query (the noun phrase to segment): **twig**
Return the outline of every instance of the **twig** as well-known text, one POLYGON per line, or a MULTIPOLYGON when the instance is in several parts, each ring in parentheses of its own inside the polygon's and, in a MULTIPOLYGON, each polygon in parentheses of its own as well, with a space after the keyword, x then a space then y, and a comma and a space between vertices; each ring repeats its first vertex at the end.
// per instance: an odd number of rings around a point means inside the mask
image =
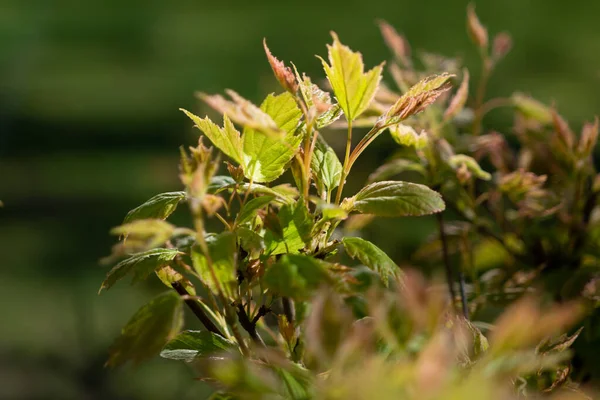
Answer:
MULTIPOLYGON (((199 305, 196 300, 188 298, 184 300, 186 304, 197 317, 208 331, 219 335, 225 337, 223 334, 207 315, 205 313, 199 305)), ((176 292, 182 297, 190 295, 185 288, 180 282, 173 282, 171 285, 176 292)))
POLYGON ((439 234, 442 245, 443 258, 446 274, 447 282, 451 299, 451 302, 454 308, 455 304, 456 295, 455 290, 453 285, 454 279, 450 262, 447 242, 446 237, 444 230, 444 225, 443 218, 441 213, 437 213, 436 216, 438 227, 439 234))
POLYGON ((268 313, 268 309, 262 305, 256 317, 252 320, 250 320, 242 304, 237 305, 237 313, 240 324, 248 333, 254 341, 262 346, 265 346, 265 343, 256 330, 256 324, 262 315, 268 313))

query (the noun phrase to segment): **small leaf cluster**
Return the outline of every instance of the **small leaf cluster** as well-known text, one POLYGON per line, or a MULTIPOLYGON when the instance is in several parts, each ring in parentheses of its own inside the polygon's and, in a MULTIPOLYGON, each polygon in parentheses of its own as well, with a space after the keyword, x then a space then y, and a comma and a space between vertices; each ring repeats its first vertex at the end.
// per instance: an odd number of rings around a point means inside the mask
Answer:
POLYGON ((407 40, 384 21, 379 26, 394 57, 387 65, 396 88, 381 83, 385 63, 366 69, 361 54, 344 45, 334 32, 325 58, 320 58, 329 87, 320 87, 309 77, 276 58, 264 42, 267 60, 281 89, 257 105, 230 89, 224 95, 199 93, 199 98, 223 117, 218 122, 182 109, 200 135, 197 145, 181 150, 180 175, 182 191, 159 194, 131 211, 112 233, 121 238, 106 261, 114 265, 100 288, 102 292, 128 276, 135 283, 155 275, 168 290, 134 314, 112 347, 107 365, 137 363, 155 355, 188 363, 200 378, 215 382, 215 399, 309 398, 504 399, 544 392, 558 394, 565 388, 577 398, 586 398, 570 377, 569 349, 581 332, 565 333, 598 304, 598 223, 594 215, 600 184, 591 158, 598 134, 598 120, 585 125, 579 138, 556 110, 519 93, 507 99, 485 100, 485 87, 491 73, 510 48, 510 37, 502 32, 489 44, 487 31, 470 7, 466 26, 482 57, 483 74, 474 100, 469 97, 470 73, 455 60, 423 52, 418 70, 407 40), (353 233, 378 218, 419 217, 435 214, 439 231, 412 256, 414 265, 445 265, 447 286, 425 284, 420 275, 403 270, 379 246, 353 233), (352 195, 343 191, 356 161, 373 142, 387 132, 398 145, 398 153, 373 172, 365 186, 352 195), (513 136, 488 130, 483 118, 498 106, 513 109, 515 120, 513 136), (529 293, 553 280, 551 294, 563 304, 543 309, 529 293), (326 129, 347 136, 344 154, 339 156, 321 134, 326 129), (513 302, 493 324, 475 322, 478 315, 513 302), (190 226, 175 226, 167 220, 178 207, 186 205, 190 226), (203 330, 182 330, 184 305, 201 322, 203 330), (209 231, 216 221, 223 229, 209 231), (408 175, 412 181, 393 180, 408 175))

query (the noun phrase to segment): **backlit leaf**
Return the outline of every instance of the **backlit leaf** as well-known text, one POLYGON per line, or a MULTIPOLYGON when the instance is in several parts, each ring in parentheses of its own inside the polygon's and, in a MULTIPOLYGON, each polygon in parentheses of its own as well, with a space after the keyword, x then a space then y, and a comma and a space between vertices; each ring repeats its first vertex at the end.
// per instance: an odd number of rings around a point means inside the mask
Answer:
POLYGON ((342 239, 342 242, 349 256, 353 258, 357 258, 365 265, 379 274, 383 282, 387 287, 390 276, 397 276, 401 272, 398 267, 384 251, 369 241, 356 237, 347 237, 342 239))
POLYGON ((138 310, 129 321, 127 325, 122 329, 121 334, 110 348, 110 355, 106 365, 111 366, 119 366, 131 360, 135 365, 158 354, 166 343, 177 335, 183 324, 183 317, 182 300, 177 293, 171 291, 156 298, 138 310))
POLYGON ((354 211, 367 214, 372 214, 378 216, 388 216, 392 217, 407 216, 417 216, 426 215, 442 211, 446 208, 440 194, 423 185, 398 181, 382 181, 368 185, 351 198, 344 199, 341 207, 349 212, 354 211))
POLYGON ((214 123, 207 117, 203 119, 195 115, 184 109, 179 109, 182 111, 194 122, 196 128, 203 132, 206 137, 220 150, 239 164, 242 164, 242 157, 241 153, 242 147, 242 143, 240 134, 236 129, 231 121, 226 114, 223 116, 224 122, 223 129, 214 123))
POLYGON ((119 263, 111 269, 101 286, 99 292, 108 289, 129 273, 133 273, 133 283, 144 279, 157 269, 169 264, 180 252, 176 249, 158 248, 135 254, 119 263))
POLYGON ((276 255, 286 253, 297 253, 305 244, 310 238, 310 234, 312 227, 312 222, 303 201, 299 200, 295 205, 285 205, 281 207, 277 215, 277 219, 279 226, 277 229, 270 228, 265 234, 266 254, 276 255), (277 232, 280 228, 282 232, 277 232))
POLYGON ((333 89, 335 95, 346 116, 347 120, 352 121, 367 109, 374 96, 381 78, 383 63, 364 73, 364 66, 361 53, 357 52, 353 52, 350 48, 342 44, 336 34, 332 32, 333 40, 333 44, 328 46, 328 51, 329 65, 325 60, 321 59, 324 68, 328 79, 333 89))
POLYGON ((391 106, 384 117, 384 121, 386 125, 395 124, 411 116, 421 112, 435 101, 445 92, 450 89, 451 85, 449 80, 453 75, 446 73, 441 73, 443 74, 430 76, 420 81, 412 87, 397 100, 395 104, 391 106))
POLYGON ((296 133, 296 129, 301 117, 302 113, 298 107, 294 98, 290 93, 286 92, 277 96, 269 95, 261 106, 261 110, 271 117, 282 134, 270 134, 259 130, 248 128, 244 129, 242 140, 243 144, 243 162, 245 177, 255 182, 271 182, 280 176, 285 170, 288 164, 298 150, 299 145, 302 139, 302 135, 296 133))
POLYGON ((226 351, 235 347, 235 344, 215 333, 207 331, 198 331, 188 330, 182 332, 166 344, 159 355, 164 358, 189 362, 198 357, 208 356, 212 354, 226 351))
POLYGON ((389 130, 392 137, 398 144, 404 146, 413 147, 416 149, 421 149, 427 145, 427 135, 424 130, 419 134, 411 127, 407 125, 402 124, 398 124, 389 127, 389 130))
POLYGON ((210 106, 222 114, 226 115, 235 122, 247 128, 259 130, 266 133, 278 133, 278 127, 270 114, 266 113, 264 109, 258 107, 232 90, 227 90, 226 93, 230 96, 232 100, 228 100, 220 95, 207 95, 200 92, 199 97, 203 100, 210 106))
POLYGON ((166 265, 155 272, 160 281, 166 285, 167 287, 172 288, 172 283, 180 283, 186 290, 190 295, 194 296, 196 295, 196 291, 192 283, 180 273, 170 266, 166 265))
POLYGON ((331 97, 329 93, 322 90, 316 85, 312 83, 309 77, 305 76, 301 79, 298 73, 296 71, 297 78, 300 83, 300 90, 304 100, 310 111, 316 115, 316 128, 320 129, 331 124, 340 118, 342 114, 342 109, 339 104, 332 104, 331 97))

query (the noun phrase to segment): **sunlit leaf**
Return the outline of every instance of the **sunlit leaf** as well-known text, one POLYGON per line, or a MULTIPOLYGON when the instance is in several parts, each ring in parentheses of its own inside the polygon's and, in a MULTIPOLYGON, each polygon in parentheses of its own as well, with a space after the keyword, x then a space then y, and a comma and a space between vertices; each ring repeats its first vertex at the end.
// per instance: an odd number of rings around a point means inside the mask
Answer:
POLYGON ((305 246, 305 242, 309 240, 312 227, 312 222, 303 201, 299 200, 295 205, 284 205, 279 211, 277 215, 278 225, 282 232, 277 232, 278 229, 270 229, 265 233, 266 254, 274 255, 286 253, 296 253, 305 246))
POLYGON ((276 78, 282 87, 287 91, 293 94, 295 94, 298 89, 298 84, 294 75, 290 67, 286 67, 284 63, 272 55, 272 54, 266 43, 266 39, 264 39, 263 42, 264 49, 267 56, 267 58, 276 78))
POLYGON ((442 211, 446 208, 440 194, 423 185, 405 182, 395 181, 382 181, 368 185, 351 198, 344 199, 341 207, 349 212, 354 211, 367 214, 372 214, 378 216, 389 216, 393 217, 406 216, 417 216, 426 215, 442 211))
POLYGON ((203 119, 195 115, 184 109, 179 109, 182 111, 194 122, 196 128, 203 132, 206 137, 220 150, 239 164, 242 164, 242 143, 240 134, 236 129, 231 121, 226 114, 223 116, 224 122, 223 129, 214 123, 207 117, 203 119))
POLYGON ((167 287, 172 288, 172 283, 180 283, 186 290, 190 295, 195 296, 196 292, 195 288, 191 282, 185 277, 180 273, 170 266, 167 265, 157 270, 156 269, 156 274, 160 281, 166 285, 167 287))
POLYGON ((398 144, 404 146, 413 147, 416 149, 421 149, 427 145, 427 135, 425 131, 423 131, 419 134, 411 127, 407 125, 402 124, 398 124, 389 127, 389 130, 392 137, 398 144))
POLYGON ((451 88, 449 80, 453 75, 446 73, 430 76, 420 81, 412 87, 398 99, 394 105, 390 107, 383 118, 385 125, 390 125, 398 123, 411 116, 421 112, 435 101, 445 92, 451 88))
POLYGON ((278 127, 272 116, 266 113, 264 109, 258 107, 232 90, 227 90, 226 93, 231 97, 231 101, 226 99, 220 95, 207 95, 200 92, 199 97, 203 100, 210 106, 224 115, 226 115, 235 122, 247 128, 259 130, 266 133, 278 133, 278 127))
POLYGON ((302 79, 296 71, 297 78, 300 82, 300 90, 304 100, 309 109, 316 117, 316 128, 319 129, 326 127, 338 120, 341 116, 343 111, 339 104, 333 104, 329 93, 322 90, 316 85, 312 83, 309 77, 305 76, 302 79))
POLYGON ((178 294, 171 291, 156 298, 138 310, 129 321, 127 325, 122 329, 121 334, 110 348, 110 355, 106 364, 110 366, 117 366, 130 361, 136 364, 158 354, 166 343, 178 334, 183 324, 183 317, 182 300, 178 294))
POLYGON ((329 65, 325 60, 321 59, 324 68, 335 95, 346 116, 347 120, 352 121, 366 110, 374 96, 381 78, 383 63, 364 73, 364 66, 361 53, 353 52, 350 48, 342 44, 336 34, 332 32, 333 40, 333 44, 328 46, 328 51, 329 65))
POLYGON ((101 286, 99 292, 106 290, 113 286, 116 282, 124 277, 129 273, 133 274, 133 281, 134 283, 147 278, 153 272, 157 269, 169 264, 180 252, 176 249, 158 248, 135 254, 119 263, 111 269, 101 286))
POLYGON ((189 362, 193 361, 196 357, 201 357, 230 350, 234 348, 235 344, 215 333, 207 331, 198 331, 188 330, 182 332, 166 344, 159 355, 164 358, 189 362))
POLYGON ((242 140, 243 144, 243 160, 245 177, 257 183, 272 181, 279 177, 285 170, 288 164, 298 150, 299 145, 303 137, 295 132, 302 113, 293 97, 290 93, 286 92, 277 96, 269 95, 261 106, 261 110, 271 117, 282 134, 270 134, 259 130, 248 128, 244 129, 242 140))
POLYGON ((349 256, 353 258, 357 258, 365 265, 379 274, 384 284, 387 286, 390 276, 395 277, 402 273, 398 267, 385 252, 371 242, 357 237, 347 237, 342 239, 342 242, 349 256))
POLYGON ((125 217, 124 222, 125 223, 140 219, 148 219, 152 218, 161 219, 165 219, 174 212, 180 202, 185 199, 186 195, 185 192, 169 192, 165 193, 159 194, 151 198, 143 204, 130 211, 125 217))

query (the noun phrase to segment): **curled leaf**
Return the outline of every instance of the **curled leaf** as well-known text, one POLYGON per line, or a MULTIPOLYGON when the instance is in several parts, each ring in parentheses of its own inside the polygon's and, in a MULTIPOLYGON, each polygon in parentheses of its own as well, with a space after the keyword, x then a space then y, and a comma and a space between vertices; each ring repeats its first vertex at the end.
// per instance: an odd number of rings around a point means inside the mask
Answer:
POLYGON ((534 120, 545 125, 551 124, 553 120, 551 109, 547 106, 531 97, 521 93, 514 93, 511 97, 511 102, 524 117, 534 120))
POLYGON ((469 4, 467 11, 467 26, 469 35, 475 44, 482 49, 486 49, 488 45, 488 34, 487 30, 481 23, 478 17, 475 12, 475 7, 473 4, 469 4))
POLYGON ((471 173, 476 177, 483 180, 490 180, 492 175, 482 169, 474 158, 463 154, 457 154, 459 155, 454 155, 449 158, 448 163, 452 168, 457 169, 463 166, 471 173))
POLYGON ((199 97, 207 103, 211 107, 220 113, 225 114, 235 122, 246 127, 262 131, 268 133, 274 133, 278 132, 278 127, 273 118, 264 111, 232 90, 227 90, 226 93, 230 96, 232 100, 228 100, 220 95, 208 95, 203 93, 199 93, 199 97))
POLYGON ((397 60, 399 60, 403 65, 408 67, 412 64, 410 59, 411 55, 411 50, 410 45, 404 36, 400 35, 393 26, 381 19, 378 23, 382 36, 386 44, 392 51, 397 60))
POLYGON ((452 99, 449 105, 444 114, 444 120, 450 120, 457 116, 463 109, 468 97, 469 85, 469 73, 466 67, 463 71, 463 79, 460 86, 455 95, 452 99))
POLYGON ((502 32, 497 34, 494 38, 492 48, 492 55, 495 61, 497 61, 501 59, 511 50, 512 46, 512 40, 510 35, 506 32, 502 32))
POLYGON ((427 145, 427 135, 425 131, 423 131, 419 134, 410 126, 402 124, 398 124, 389 127, 389 130, 392 137, 398 144, 404 146, 413 147, 416 149, 421 149, 427 145))
POLYGON ((596 117, 593 124, 588 122, 583 126, 581 135, 578 146, 578 150, 579 154, 583 157, 589 156, 593 151, 597 143, 599 130, 599 121, 598 117, 596 117))
POLYGON ((292 94, 296 93, 298 89, 298 84, 292 71, 290 67, 286 67, 284 63, 273 56, 268 47, 265 38, 263 44, 266 55, 276 78, 284 89, 292 94))
POLYGON ((387 112, 384 118, 385 125, 395 124, 405 119, 422 111, 427 107, 434 102, 445 92, 450 89, 451 85, 449 79, 454 76, 445 72, 441 74, 428 77, 422 80, 409 89, 387 112))

